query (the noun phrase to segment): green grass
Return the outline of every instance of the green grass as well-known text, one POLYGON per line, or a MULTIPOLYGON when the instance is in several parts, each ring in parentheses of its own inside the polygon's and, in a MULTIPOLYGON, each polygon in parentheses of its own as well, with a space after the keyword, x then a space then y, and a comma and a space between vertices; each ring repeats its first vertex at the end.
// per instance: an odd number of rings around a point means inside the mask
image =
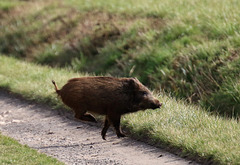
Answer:
POLYGON ((126 1, 120 0, 112 0, 86 1, 82 0, 48 1, 4 1, 0 5, 0 13, 5 13, 0 24, 0 52, 30 61, 57 67, 67 67, 77 72, 90 72, 96 74, 107 74, 121 76, 136 76, 144 83, 155 89, 162 89, 176 97, 185 99, 191 102, 200 103, 203 107, 225 116, 238 118, 240 114, 240 101, 234 96, 240 94, 239 90, 240 60, 239 56, 240 48, 239 25, 240 4, 239 0, 214 0, 210 1, 192 0, 153 0, 149 1, 141 0, 130 0, 126 1), (230 88, 233 81, 236 86, 230 88), (5 11, 5 5, 9 10, 5 11), (14 7, 18 7, 17 13, 14 7))
POLYGON ((53 87, 51 81, 54 80, 56 81, 57 85, 61 86, 65 84, 70 77, 74 77, 81 76, 81 74, 74 73, 67 70, 61 69, 57 70, 49 67, 45 67, 35 66, 34 64, 22 63, 15 60, 11 58, 7 58, 2 56, 0 58, 1 59, 0 64, 1 62, 0 71, 0 83, 2 87, 20 94, 24 97, 28 99, 32 99, 43 103, 47 103, 51 105, 59 107, 61 104, 58 100, 52 87, 53 87))
POLYGON ((90 72, 94 74, 108 74, 116 76, 136 76, 145 84, 156 90, 163 90, 175 97, 182 98, 192 103, 200 104, 204 109, 198 108, 170 98, 162 94, 158 94, 165 104, 162 110, 141 112, 124 117, 123 124, 137 137, 150 138, 151 143, 159 145, 163 144, 183 151, 184 155, 197 156, 225 164, 239 164, 239 125, 236 121, 240 114, 240 85, 239 81, 240 69, 240 48, 239 28, 240 0, 214 0, 210 1, 198 0, 130 0, 126 1, 120 0, 101 0, 97 1, 89 0, 39 1, 1 0, 0 5, 0 52, 6 55, 45 65, 60 67, 68 69, 53 69, 49 67, 41 67, 0 56, 0 86, 20 94, 26 98, 49 104, 55 107, 63 106, 55 97, 51 82, 52 78, 61 86, 71 77, 82 76, 78 72, 90 72), (207 113, 208 109, 216 113, 211 115, 207 113), (217 114, 230 117, 225 120, 217 114), (236 120, 232 119, 233 115, 236 120))
MULTIPOLYGON (((239 164, 240 160, 240 124, 234 119, 225 119, 221 117, 207 113, 206 110, 187 104, 182 101, 178 101, 161 93, 154 92, 155 94, 163 104, 162 109, 144 111, 124 116, 122 121, 122 125, 129 130, 132 136, 144 140, 144 139, 150 143, 160 146, 168 147, 174 150, 180 150, 182 156, 188 156, 197 159, 207 160, 216 164, 239 164)), ((63 69, 51 68, 47 66, 41 66, 17 60, 16 59, 4 56, 0 56, 0 87, 6 88, 15 93, 23 95, 25 98, 48 104, 55 107, 59 107, 63 106, 57 98, 51 80, 54 79, 60 88, 69 78, 86 75, 75 73, 71 70, 63 69)))
POLYGON ((54 165, 61 164, 63 165, 63 163, 61 163, 54 158, 52 158, 44 154, 42 154, 24 145, 19 144, 18 142, 8 137, 4 136, 0 134, 0 164, 5 165, 17 165, 15 164, 22 165, 27 165, 25 164, 34 165, 47 165, 45 164, 54 165))
MULTIPOLYGON (((1 0, 0 3, 0 12, 2 9, 2 11, 7 12, 16 6, 20 4, 21 4, 21 2, 17 0, 9 0, 11 1, 7 0, 1 0)), ((0 13, 1 16, 1 11, 0 13)))

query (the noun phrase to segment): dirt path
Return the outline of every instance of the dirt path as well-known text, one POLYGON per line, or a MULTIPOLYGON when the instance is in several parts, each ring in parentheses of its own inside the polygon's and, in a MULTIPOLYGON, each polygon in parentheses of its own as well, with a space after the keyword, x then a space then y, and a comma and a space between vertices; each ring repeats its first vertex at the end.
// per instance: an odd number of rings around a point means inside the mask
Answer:
POLYGON ((71 112, 67 112, 63 110, 52 110, 47 106, 41 105, 21 100, 18 98, 5 92, 0 90, 0 130, 3 134, 17 139, 20 143, 25 144, 46 154, 50 155, 67 164, 111 164, 138 165, 142 164, 147 165, 149 164, 154 165, 160 164, 175 165, 195 164, 195 163, 188 161, 154 147, 145 144, 128 138, 124 138, 118 139, 113 131, 109 130, 106 141, 102 140, 100 134, 101 129, 99 124, 89 124, 77 121, 73 119, 73 115, 71 112))

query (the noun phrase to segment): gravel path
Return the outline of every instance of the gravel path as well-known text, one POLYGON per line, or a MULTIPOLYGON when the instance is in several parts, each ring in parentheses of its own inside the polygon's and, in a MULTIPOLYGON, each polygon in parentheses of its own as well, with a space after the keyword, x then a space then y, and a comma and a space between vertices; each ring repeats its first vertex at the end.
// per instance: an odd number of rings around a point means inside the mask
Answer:
POLYGON ((100 135, 101 129, 101 124, 93 124, 80 122, 73 119, 73 114, 64 110, 53 110, 47 106, 42 105, 22 100, 17 97, 12 95, 5 91, 0 91, 0 131, 5 135, 12 137, 20 142, 40 151, 56 158, 66 164, 95 164, 99 165, 104 164, 145 165, 165 165, 174 165, 197 164, 191 161, 185 160, 162 150, 148 145, 144 143, 133 140, 129 137, 118 139, 113 131, 110 129, 107 134, 107 141, 103 141, 100 135))

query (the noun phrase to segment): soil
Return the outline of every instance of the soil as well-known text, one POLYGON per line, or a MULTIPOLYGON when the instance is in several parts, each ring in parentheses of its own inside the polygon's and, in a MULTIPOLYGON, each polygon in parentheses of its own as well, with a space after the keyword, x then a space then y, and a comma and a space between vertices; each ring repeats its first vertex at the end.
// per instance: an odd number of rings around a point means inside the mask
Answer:
POLYGON ((97 165, 106 164, 142 165, 141 164, 147 165, 150 164, 155 165, 159 164, 175 165, 196 164, 196 163, 176 156, 160 149, 132 139, 128 137, 124 138, 117 138, 113 130, 110 129, 107 134, 107 140, 102 140, 100 133, 101 131, 102 123, 85 123, 74 119, 72 112, 63 109, 58 110, 54 110, 47 106, 24 100, 17 96, 5 91, 0 90, 0 130, 2 134, 14 138, 22 144, 25 144, 41 152, 56 158, 66 164, 99 164, 97 165))

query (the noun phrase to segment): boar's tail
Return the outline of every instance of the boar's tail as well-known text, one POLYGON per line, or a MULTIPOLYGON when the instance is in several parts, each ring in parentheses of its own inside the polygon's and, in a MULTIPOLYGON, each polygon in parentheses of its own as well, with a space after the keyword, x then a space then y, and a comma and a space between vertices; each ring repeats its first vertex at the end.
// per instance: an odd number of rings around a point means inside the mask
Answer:
POLYGON ((60 92, 60 91, 57 86, 54 80, 52 80, 52 82, 55 87, 56 92, 59 96, 60 92))

